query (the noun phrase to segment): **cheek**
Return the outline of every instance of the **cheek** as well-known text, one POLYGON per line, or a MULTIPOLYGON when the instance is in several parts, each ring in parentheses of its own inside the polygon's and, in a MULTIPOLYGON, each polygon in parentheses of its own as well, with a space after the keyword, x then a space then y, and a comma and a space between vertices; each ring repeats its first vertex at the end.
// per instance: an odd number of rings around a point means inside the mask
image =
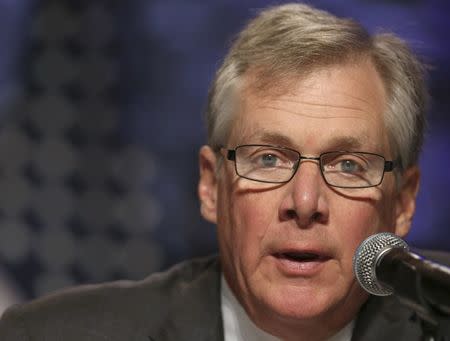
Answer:
POLYGON ((277 208, 276 201, 273 196, 267 195, 260 193, 252 193, 242 193, 234 197, 234 201, 231 205, 231 214, 233 218, 233 223, 236 233, 234 241, 239 248, 239 252, 253 258, 258 257, 262 246, 267 235, 267 231, 274 223, 276 219, 277 208))
POLYGON ((366 230, 368 234, 373 231, 375 227, 379 225, 379 217, 377 213, 378 211, 372 203, 368 202, 360 202, 356 203, 351 203, 340 208, 340 218, 342 221, 336 225, 345 230, 348 230, 349 235, 357 235, 359 230, 363 235, 366 230))
POLYGON ((219 207, 225 208, 219 212, 218 220, 219 232, 219 243, 223 249, 226 249, 229 259, 232 259, 236 266, 243 268, 248 268, 249 271, 257 266, 258 262, 262 255, 262 249, 265 244, 265 240, 268 236, 267 231, 276 221, 277 214, 278 210, 277 197, 272 191, 263 192, 250 191, 242 187, 237 186, 231 191, 232 186, 227 187, 223 187, 224 191, 220 195, 219 207))
POLYGON ((352 258, 354 253, 361 242, 369 236, 373 234, 386 231, 390 231, 394 225, 391 206, 386 204, 388 200, 381 194, 370 199, 344 200, 337 201, 331 212, 335 212, 334 217, 331 217, 332 225, 336 230, 339 235, 338 238, 340 242, 344 246, 342 249, 348 259, 352 258))
POLYGON ((329 210, 335 213, 335 218, 340 221, 337 225, 345 229, 347 225, 356 235, 358 231, 362 231, 362 236, 364 233, 371 234, 383 231, 388 230, 393 226, 394 222, 395 202, 393 192, 385 188, 373 188, 372 190, 368 189, 360 192, 356 191, 352 193, 341 193, 333 197, 330 204, 333 208, 329 210))
POLYGON ((372 203, 366 202, 347 202, 347 205, 342 205, 335 215, 334 219, 330 216, 330 229, 334 229, 334 240, 336 247, 336 255, 339 260, 339 266, 336 270, 337 272, 336 277, 342 279, 349 288, 354 283, 353 268, 353 258, 357 248, 363 240, 365 240, 368 236, 377 232, 381 225, 379 219, 376 208, 372 203))

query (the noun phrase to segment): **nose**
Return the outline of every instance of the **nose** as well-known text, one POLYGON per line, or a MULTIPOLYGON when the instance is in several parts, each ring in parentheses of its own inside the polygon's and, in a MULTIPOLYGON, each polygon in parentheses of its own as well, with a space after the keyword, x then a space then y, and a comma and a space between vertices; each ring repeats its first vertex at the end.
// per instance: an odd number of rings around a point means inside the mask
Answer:
POLYGON ((294 177, 290 182, 286 184, 286 193, 280 206, 279 211, 279 216, 282 221, 291 220, 295 220, 298 226, 302 228, 306 228, 310 227, 315 223, 324 223, 328 220, 329 212, 327 199, 324 192, 327 187, 322 177, 317 160, 310 158, 304 158, 300 163, 294 177))

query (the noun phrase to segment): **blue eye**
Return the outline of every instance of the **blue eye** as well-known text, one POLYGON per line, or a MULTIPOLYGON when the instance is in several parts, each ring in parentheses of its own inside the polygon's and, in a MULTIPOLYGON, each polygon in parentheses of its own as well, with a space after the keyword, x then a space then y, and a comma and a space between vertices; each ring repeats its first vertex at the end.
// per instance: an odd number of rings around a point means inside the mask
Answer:
POLYGON ((342 172, 349 173, 353 173, 357 172, 361 170, 361 167, 356 163, 350 160, 344 160, 340 162, 340 167, 342 172))
POLYGON ((273 154, 265 154, 261 156, 261 164, 265 167, 274 167, 277 165, 278 157, 273 154))

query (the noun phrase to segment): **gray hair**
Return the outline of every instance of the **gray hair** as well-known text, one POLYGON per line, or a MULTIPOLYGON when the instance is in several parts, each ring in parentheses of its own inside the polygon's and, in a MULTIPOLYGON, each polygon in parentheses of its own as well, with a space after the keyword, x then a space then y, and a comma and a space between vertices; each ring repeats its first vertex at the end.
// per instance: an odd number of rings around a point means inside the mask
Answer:
POLYGON ((340 18, 321 10, 302 4, 287 4, 265 9, 246 26, 236 39, 217 73, 210 89, 206 114, 208 133, 208 143, 213 149, 217 150, 226 143, 230 132, 233 113, 233 102, 243 82, 243 76, 251 70, 257 70, 257 81, 251 85, 262 89, 291 76, 304 75, 316 68, 366 58, 371 60, 383 80, 388 98, 388 106, 384 119, 389 132, 391 147, 398 154, 403 170, 417 163, 422 144, 426 122, 425 114, 428 95, 425 82, 425 67, 415 56, 404 41, 392 34, 383 33, 372 36, 358 23, 350 19, 340 18))

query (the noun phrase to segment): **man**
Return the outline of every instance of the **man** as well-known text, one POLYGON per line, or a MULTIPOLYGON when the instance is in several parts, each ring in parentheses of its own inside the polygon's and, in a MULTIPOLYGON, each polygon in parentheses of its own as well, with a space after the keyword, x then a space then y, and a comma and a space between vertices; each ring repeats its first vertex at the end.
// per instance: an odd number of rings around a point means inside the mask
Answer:
POLYGON ((209 143, 200 150, 200 179, 198 189, 203 217, 217 225, 220 256, 183 263, 166 272, 154 275, 141 282, 122 282, 65 291, 7 311, 0 323, 0 340, 226 340, 420 340, 420 326, 411 320, 412 312, 391 297, 369 297, 357 283, 352 271, 352 258, 358 245, 367 237, 377 232, 388 231, 404 237, 410 229, 419 184, 418 155, 422 145, 427 94, 424 83, 422 66, 400 39, 388 34, 371 37, 359 24, 301 4, 293 4, 270 8, 260 13, 239 35, 218 72, 211 88, 207 113, 209 143))

